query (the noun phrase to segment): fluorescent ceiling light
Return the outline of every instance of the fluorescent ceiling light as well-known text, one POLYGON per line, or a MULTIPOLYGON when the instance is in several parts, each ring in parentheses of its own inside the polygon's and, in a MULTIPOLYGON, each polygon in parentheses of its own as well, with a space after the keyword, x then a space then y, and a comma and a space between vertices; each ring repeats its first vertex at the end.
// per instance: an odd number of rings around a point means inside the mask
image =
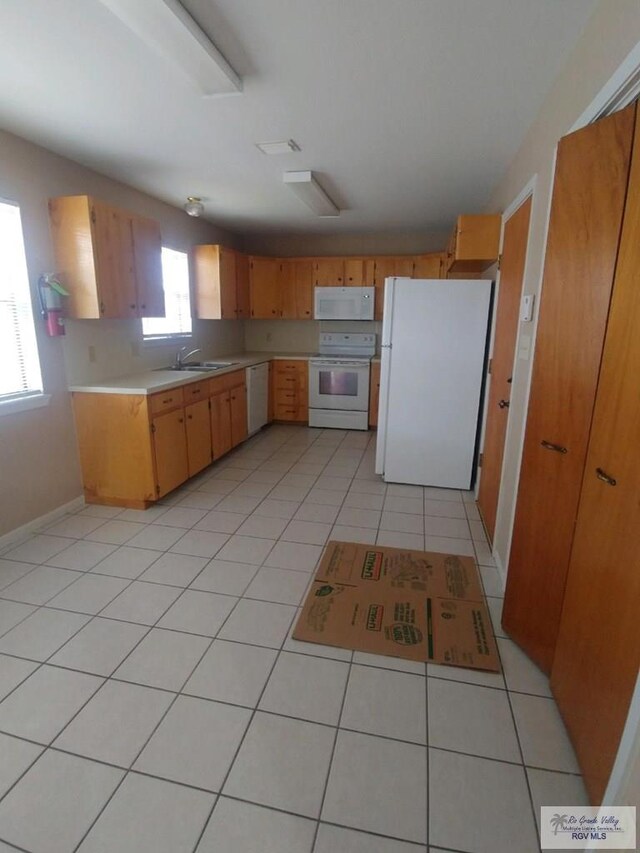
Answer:
POLYGON ((297 152, 301 150, 295 141, 290 139, 291 140, 273 142, 257 143, 256 146, 262 153, 269 155, 285 154, 293 152, 297 152))
POLYGON ((175 65, 191 80, 204 95, 214 95, 236 93, 242 91, 242 80, 209 38, 178 0, 101 0, 101 2, 141 39, 175 65))
POLYGON ((340 210, 316 180, 312 171, 289 171, 283 173, 283 182, 309 207, 318 215, 327 217, 339 215, 340 210))

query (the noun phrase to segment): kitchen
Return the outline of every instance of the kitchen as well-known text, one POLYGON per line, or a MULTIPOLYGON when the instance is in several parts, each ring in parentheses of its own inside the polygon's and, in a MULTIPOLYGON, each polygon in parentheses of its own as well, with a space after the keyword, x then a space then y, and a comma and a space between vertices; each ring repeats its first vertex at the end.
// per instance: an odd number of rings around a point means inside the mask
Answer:
MULTIPOLYGON (((65 339, 48 338, 37 330, 45 390, 52 395, 47 406, 3 418, 0 435, 2 480, 12 486, 2 491, 2 533, 9 533, 78 499, 81 482, 73 418, 67 388, 100 384, 119 376, 130 376, 169 365, 183 341, 164 347, 145 343, 140 332, 139 318, 92 320, 68 320, 65 339)), ((61 150, 54 154, 18 137, 30 135, 26 126, 18 136, 3 133, 3 150, 11 164, 11 177, 3 196, 20 201, 29 271, 33 282, 42 271, 56 269, 46 207, 47 199, 88 193, 95 198, 158 221, 171 247, 187 253, 192 245, 225 246, 246 257, 277 259, 418 257, 442 252, 448 235, 395 234, 378 223, 373 234, 357 238, 347 235, 328 236, 329 219, 318 224, 314 237, 305 237, 294 223, 289 233, 281 225, 270 233, 255 233, 255 225, 247 226, 248 240, 206 221, 186 218, 177 199, 171 206, 131 188, 65 158, 61 150)), ((524 292, 538 293, 543 258, 546 202, 551 187, 553 146, 597 94, 634 45, 635 10, 624 4, 613 30, 603 3, 587 29, 566 75, 559 77, 542 118, 532 126, 532 149, 524 152, 485 206, 460 204, 448 212, 445 233, 460 212, 505 211, 534 173, 538 174, 524 292), (589 65, 590 46, 601 39, 606 28, 607 57, 597 68, 589 65), (565 99, 560 113, 554 112, 553 99, 565 99), (581 81, 579 94, 573 90, 576 74, 581 81)), ((195 360, 235 361, 243 353, 294 355, 317 353, 320 333, 376 334, 378 350, 383 327, 380 320, 341 328, 342 321, 289 319, 200 319, 195 315, 188 350, 200 348, 195 360)), ((520 324, 503 481, 515 497, 520 438, 526 411, 526 394, 530 373, 533 326, 520 324)), ((494 540, 497 557, 507 552, 510 506, 500 512, 494 540)), ((438 835, 438 848, 474 849, 468 843, 438 835)), ((324 824, 317 845, 328 844, 330 830, 324 824)), ((371 451, 364 451, 362 465, 373 466, 371 451)), ((412 501, 411 496, 392 495, 394 501, 412 501)), ((346 836, 334 842, 334 850, 347 843, 346 836)), ((319 446, 314 455, 326 457, 326 449, 319 446)), ((565 781, 571 777, 549 768, 565 781)), ((352 506, 354 512, 377 511, 352 506)), ((365 831, 372 824, 363 823, 357 831, 365 831)), ((487 276, 495 279, 495 270, 488 269, 487 276)), ((293 408, 302 408, 302 396, 293 408)), ((230 110, 228 99, 221 109, 230 110)), ((324 509, 316 514, 330 517, 324 509)))

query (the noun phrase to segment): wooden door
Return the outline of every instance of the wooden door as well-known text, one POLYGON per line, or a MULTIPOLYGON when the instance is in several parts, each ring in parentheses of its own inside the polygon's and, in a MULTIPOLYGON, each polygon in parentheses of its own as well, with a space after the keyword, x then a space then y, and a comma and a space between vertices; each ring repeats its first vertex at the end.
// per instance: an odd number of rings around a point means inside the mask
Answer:
POLYGON ((514 355, 518 326, 520 301, 527 248, 531 207, 531 195, 526 200, 505 223, 494 341, 491 365, 491 379, 489 392, 481 474, 478 496, 478 507, 490 540, 493 541, 502 468, 504 447, 508 418, 514 355))
POLYGON ((232 447, 231 428, 230 394, 227 390, 222 392, 212 395, 210 399, 211 407, 211 434, 213 458, 218 459, 229 451, 232 447))
POLYGON ((209 399, 203 399, 190 405, 185 408, 188 463, 189 477, 193 476, 212 463, 212 448, 209 403, 209 399))
POLYGON ((341 287, 345 286, 344 275, 344 258, 319 258, 314 261, 314 286, 336 286, 341 287))
POLYGON ((247 395, 246 384, 243 383, 230 389, 230 409, 231 431, 231 440, 234 447, 240 443, 246 438, 248 433, 247 414, 247 395))
POLYGON ((184 409, 180 408, 155 417, 152 424, 157 491, 157 496, 161 497, 174 489, 186 480, 189 476, 188 465, 184 409))
POLYGON ((250 316, 250 301, 249 278, 249 257, 241 253, 236 253, 236 293, 237 315, 237 319, 248 319, 250 316))
POLYGON ((219 253, 219 264, 220 314, 222 319, 237 319, 236 274, 236 253, 232 250, 221 246, 219 253))
POLYGON ((296 306, 296 318, 303 319, 309 320, 313 318, 313 265, 311 260, 305 259, 298 259, 293 261, 294 273, 294 282, 296 306))
POLYGON ((249 263, 251 317, 255 319, 277 319, 280 315, 280 287, 279 283, 280 263, 277 259, 267 258, 251 257, 249 263))
POLYGON ((572 739, 592 803, 600 805, 617 752, 629 708, 640 663, 640 632, 637 625, 640 608, 640 399, 637 382, 640 375, 640 294, 636 277, 640 259, 640 134, 636 131, 632 169, 611 306, 565 596, 550 684, 572 739))
POLYGON ((365 261, 361 258, 346 258, 344 261, 344 280, 345 286, 356 286, 358 287, 365 286, 365 261))
POLYGON ((296 304, 295 271, 294 261, 287 259, 280 262, 280 307, 279 316, 284 319, 296 319, 297 315, 296 304))
POLYGON ((431 254, 420 255, 415 257, 413 263, 413 268, 412 277, 419 279, 438 279, 442 277, 443 253, 429 253, 431 254))
POLYGON ((381 364, 378 360, 377 362, 372 362, 370 370, 369 414, 369 427, 377 426, 378 422, 379 395, 380 387, 380 378, 381 364))
POLYGON ((102 202, 93 201, 91 206, 92 232, 100 305, 100 317, 105 318, 125 318, 138 316, 134 263, 133 238, 129 215, 102 202))
POLYGON ((595 396, 626 193, 635 110, 635 105, 563 138, 559 144, 543 281, 534 365, 503 615, 503 626, 545 672, 550 672, 556 641, 595 396))
POLYGON ((142 317, 165 317, 165 302, 162 272, 162 243, 159 225, 154 221, 146 218, 134 216, 131 220, 134 253, 135 277, 138 313, 142 317))

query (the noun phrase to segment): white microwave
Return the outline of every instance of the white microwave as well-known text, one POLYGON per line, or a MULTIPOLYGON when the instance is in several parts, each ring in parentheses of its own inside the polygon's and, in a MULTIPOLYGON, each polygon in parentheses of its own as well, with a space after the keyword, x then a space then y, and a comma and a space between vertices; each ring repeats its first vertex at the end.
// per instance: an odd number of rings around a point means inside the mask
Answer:
POLYGON ((314 287, 314 319, 321 320, 374 320, 375 287, 314 287))

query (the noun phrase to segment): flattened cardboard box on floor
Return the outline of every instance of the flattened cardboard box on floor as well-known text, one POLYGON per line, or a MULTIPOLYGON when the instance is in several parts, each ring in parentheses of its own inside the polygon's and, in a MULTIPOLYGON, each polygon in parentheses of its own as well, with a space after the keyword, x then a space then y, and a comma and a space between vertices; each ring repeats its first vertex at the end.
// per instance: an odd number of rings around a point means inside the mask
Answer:
POLYGON ((469 557, 408 550, 388 547, 331 541, 327 546, 293 634, 294 639, 414 660, 500 672, 500 666, 492 627, 475 561, 469 557))

